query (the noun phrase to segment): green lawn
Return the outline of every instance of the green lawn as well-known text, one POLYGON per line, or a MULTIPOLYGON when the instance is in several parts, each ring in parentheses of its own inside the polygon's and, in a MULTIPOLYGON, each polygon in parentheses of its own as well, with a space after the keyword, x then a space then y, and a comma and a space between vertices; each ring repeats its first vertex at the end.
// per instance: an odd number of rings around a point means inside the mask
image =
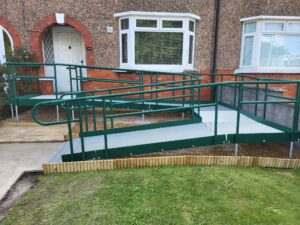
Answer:
POLYGON ((45 176, 40 176, 38 186, 31 190, 9 214, 2 224, 15 224, 19 225, 26 224, 65 224, 97 224, 112 225, 117 224, 124 225, 128 224, 177 225, 200 224, 217 225, 223 224, 234 225, 274 224, 295 225, 300 225, 300 170, 285 170, 250 168, 212 167, 188 166, 190 167, 178 167, 135 169, 45 176))

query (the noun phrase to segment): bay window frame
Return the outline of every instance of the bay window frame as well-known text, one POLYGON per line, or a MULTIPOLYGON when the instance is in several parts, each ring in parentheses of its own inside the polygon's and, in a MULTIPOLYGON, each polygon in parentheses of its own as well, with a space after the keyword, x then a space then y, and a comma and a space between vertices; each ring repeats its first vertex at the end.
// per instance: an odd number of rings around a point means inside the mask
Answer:
POLYGON ((119 57, 120 67, 126 69, 154 70, 166 71, 173 72, 181 72, 185 70, 194 70, 195 58, 195 41, 196 21, 201 18, 193 14, 185 13, 171 13, 149 12, 137 12, 133 11, 129 12, 115 14, 115 17, 119 17, 119 57), (182 54, 181 64, 136 64, 135 45, 136 45, 135 34, 137 32, 148 32, 171 33, 183 33, 182 54), (122 63, 122 34, 128 33, 127 40, 127 52, 128 58, 127 63, 122 63), (157 27, 137 27, 137 19, 146 20, 157 20, 157 27), (182 21, 182 28, 163 28, 163 21, 182 21), (189 40, 190 36, 193 36, 192 59, 192 63, 189 63, 189 40), (129 18, 129 30, 121 30, 121 20, 129 18), (194 22, 194 32, 189 31, 189 24, 190 20, 194 22))
POLYGON ((299 73, 300 67, 268 67, 260 66, 260 58, 262 43, 262 39, 263 35, 299 35, 300 39, 300 32, 294 31, 287 31, 288 24, 293 23, 300 23, 300 17, 271 16, 256 16, 258 17, 253 17, 241 19, 241 21, 243 24, 241 39, 240 60, 239 67, 234 73, 299 73), (252 55, 252 61, 251 65, 247 66, 243 66, 245 37, 254 36, 252 55), (283 31, 265 31, 264 26, 268 23, 284 23, 283 31), (245 34, 244 30, 246 23, 256 22, 256 32, 245 34))

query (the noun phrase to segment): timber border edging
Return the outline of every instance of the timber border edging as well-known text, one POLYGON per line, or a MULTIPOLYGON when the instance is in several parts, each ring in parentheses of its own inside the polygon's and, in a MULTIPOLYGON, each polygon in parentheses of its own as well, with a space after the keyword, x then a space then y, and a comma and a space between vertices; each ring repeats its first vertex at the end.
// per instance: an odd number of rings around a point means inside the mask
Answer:
POLYGON ((300 168, 300 159, 289 159, 275 158, 257 157, 237 156, 239 157, 231 156, 201 156, 188 155, 184 156, 171 156, 153 157, 131 158, 118 159, 102 160, 95 160, 71 162, 47 163, 43 164, 43 168, 44 174, 49 174, 68 173, 92 171, 105 170, 121 169, 132 168, 140 168, 155 167, 166 166, 189 165, 223 166, 230 166, 253 167, 273 168, 292 169, 300 168))

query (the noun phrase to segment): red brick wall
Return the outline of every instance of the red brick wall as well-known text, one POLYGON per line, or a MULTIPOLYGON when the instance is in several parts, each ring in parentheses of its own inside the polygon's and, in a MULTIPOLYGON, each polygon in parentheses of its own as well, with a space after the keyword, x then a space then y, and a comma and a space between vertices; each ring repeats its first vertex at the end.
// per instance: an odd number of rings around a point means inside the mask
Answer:
POLYGON ((0 17, 0 25, 4 27, 7 31, 11 37, 13 41, 13 44, 14 48, 20 48, 22 47, 22 43, 21 38, 18 32, 12 24, 12 23, 5 18, 1 16, 0 17))

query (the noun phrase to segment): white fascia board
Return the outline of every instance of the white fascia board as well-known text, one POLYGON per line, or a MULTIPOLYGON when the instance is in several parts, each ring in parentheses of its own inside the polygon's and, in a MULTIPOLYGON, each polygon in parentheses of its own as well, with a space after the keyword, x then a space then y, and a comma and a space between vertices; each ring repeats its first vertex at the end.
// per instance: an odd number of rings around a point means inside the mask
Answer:
POLYGON ((201 18, 198 16, 194 14, 190 13, 183 13, 159 12, 153 12, 135 11, 127 11, 129 12, 116 13, 115 12, 114 17, 120 17, 137 16, 146 16, 169 17, 174 17, 178 18, 179 17, 184 18, 188 18, 196 20, 200 20, 201 18))
POLYGON ((300 20, 300 17, 298 16, 272 16, 260 15, 262 16, 258 16, 243 18, 239 21, 244 22, 249 21, 266 20, 300 20))

